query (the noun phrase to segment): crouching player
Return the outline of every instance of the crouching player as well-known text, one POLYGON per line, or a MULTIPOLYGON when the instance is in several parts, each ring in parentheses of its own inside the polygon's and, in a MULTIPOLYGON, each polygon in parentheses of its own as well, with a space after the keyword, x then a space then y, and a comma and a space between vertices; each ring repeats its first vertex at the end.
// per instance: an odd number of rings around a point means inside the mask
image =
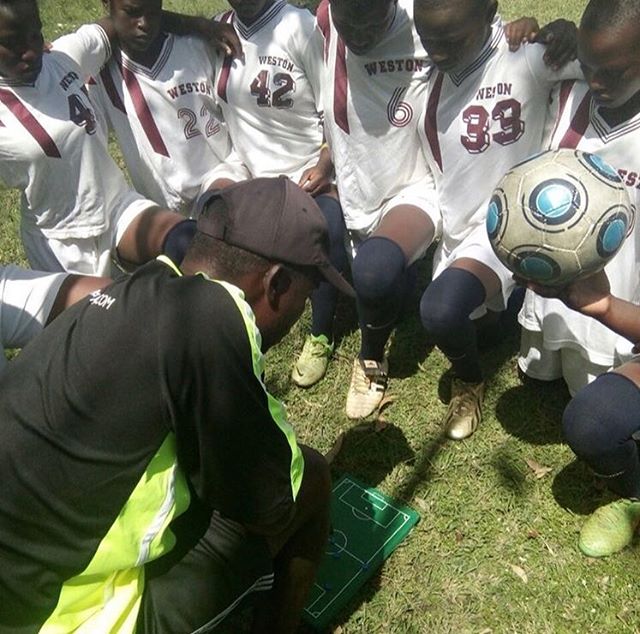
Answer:
MULTIPOLYGON (((429 335, 451 362, 453 376, 450 401, 444 424, 446 435, 453 439, 463 439, 473 434, 481 421, 485 382, 479 360, 475 327, 472 320, 488 308, 498 311, 504 309, 513 285, 510 272, 499 262, 489 244, 485 226, 487 204, 495 185, 509 168, 545 147, 550 98, 554 86, 562 77, 580 77, 580 70, 575 62, 556 72, 546 64, 544 45, 526 44, 516 52, 510 52, 495 0, 415 0, 415 24, 423 44, 436 68, 430 79, 419 131, 426 157, 434 177, 442 225, 442 236, 434 257, 433 278, 421 299, 420 310, 422 322, 429 335)), ((561 23, 555 25, 559 33, 572 34, 561 23)))
POLYGON ((0 0, 0 29, 4 53, 0 60, 0 180, 22 191, 22 213, 21 232, 26 253, 32 268, 45 271, 67 271, 97 275, 109 273, 112 253, 116 251, 122 261, 138 265, 165 251, 179 253, 193 234, 193 228, 183 226, 184 217, 159 207, 130 188, 108 152, 106 133, 99 123, 84 84, 87 77, 96 75, 111 53, 111 44, 117 35, 110 20, 102 20, 99 26, 88 26, 56 40, 51 50, 45 54, 40 17, 36 0, 0 0))
MULTIPOLYGON (((635 530, 640 522, 640 460, 636 439, 640 433, 640 358, 636 358, 600 376, 578 392, 566 408, 563 419, 563 432, 566 440, 578 457, 585 461, 619 499, 597 509, 582 527, 578 545, 584 554, 594 557, 608 556, 621 550, 631 543, 635 530)), ((603 271, 597 274, 570 284, 559 294, 550 295, 585 319, 593 320, 637 346, 640 341, 640 306, 613 296, 607 274, 603 271)), ((543 295, 550 293, 549 289, 533 286, 534 290, 543 295)))
MULTIPOLYGON (((235 154, 226 127, 218 120, 213 85, 217 65, 220 61, 214 48, 200 35, 180 35, 168 32, 162 23, 162 3, 155 0, 104 0, 117 37, 110 60, 90 81, 90 96, 115 134, 134 188, 140 193, 163 206, 186 215, 190 214, 204 176, 215 170, 216 179, 211 187, 221 187, 248 177, 248 173, 235 154)), ((212 29, 219 25, 203 19, 212 29)), ((100 29, 97 24, 84 29, 100 29)))
POLYGON ((417 135, 417 115, 425 96, 426 80, 430 64, 414 30, 412 0, 325 0, 318 6, 317 23, 323 37, 326 72, 324 76, 325 131, 335 166, 337 184, 353 254, 352 270, 361 336, 360 352, 354 361, 346 406, 347 417, 365 417, 375 411, 382 400, 388 379, 388 364, 385 354, 385 347, 412 286, 413 273, 412 264, 421 257, 438 232, 439 219, 430 171, 421 153, 417 135))
MULTIPOLYGON (((585 9, 578 32, 578 56, 587 81, 563 84, 560 91, 561 115, 551 142, 552 148, 573 148, 597 154, 617 168, 636 207, 640 204, 640 167, 637 150, 640 139, 640 50, 638 46, 640 3, 636 0, 592 0, 585 9)), ((541 380, 564 378, 572 395, 600 374, 629 358, 630 348, 606 325, 570 310, 557 299, 541 297, 527 290, 520 320, 523 327, 519 367, 527 376, 541 380)), ((613 294, 627 301, 637 301, 639 289, 638 266, 640 232, 636 226, 620 251, 606 267, 613 294)))

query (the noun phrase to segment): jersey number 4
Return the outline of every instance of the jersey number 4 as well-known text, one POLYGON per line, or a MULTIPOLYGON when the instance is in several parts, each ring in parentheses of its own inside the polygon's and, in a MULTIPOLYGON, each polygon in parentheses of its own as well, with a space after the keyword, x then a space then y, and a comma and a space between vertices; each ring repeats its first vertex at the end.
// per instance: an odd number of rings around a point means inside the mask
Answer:
POLYGON ((295 92, 295 82, 289 73, 275 73, 273 76, 273 84, 278 87, 272 93, 269 70, 262 70, 253 81, 250 86, 251 95, 256 97, 258 107, 267 107, 284 108, 289 109, 293 107, 293 100, 290 95, 295 92))
POLYGON ((94 134, 96 130, 96 119, 91 109, 84 103, 79 95, 74 93, 68 94, 69 117, 72 122, 81 127, 84 127, 86 132, 89 134, 94 134))
POLYGON ((521 118, 521 103, 514 99, 507 99, 496 103, 490 114, 483 106, 472 105, 465 109, 462 114, 463 121, 466 125, 466 134, 460 137, 462 144, 470 154, 482 153, 488 149, 492 141, 504 146, 514 143, 521 138, 525 130, 525 123, 521 118), (490 134, 491 121, 499 122, 500 130, 490 134))

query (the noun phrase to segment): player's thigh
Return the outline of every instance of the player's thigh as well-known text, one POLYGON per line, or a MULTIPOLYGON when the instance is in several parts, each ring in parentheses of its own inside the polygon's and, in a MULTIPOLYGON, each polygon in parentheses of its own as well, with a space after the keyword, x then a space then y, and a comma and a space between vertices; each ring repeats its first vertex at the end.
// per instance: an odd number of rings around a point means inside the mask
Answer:
POLYGON ((614 369, 613 372, 623 375, 634 383, 640 388, 640 355, 632 359, 626 363, 614 369))
POLYGON ((422 256, 435 237, 436 228, 430 215, 421 208, 414 205, 402 204, 391 208, 381 219, 378 225, 370 237, 384 237, 394 241, 402 250, 409 265, 422 256))
POLYGON ((171 566, 163 565, 162 559, 147 566, 145 587, 136 632, 140 634, 167 634, 199 632, 206 632, 220 624, 230 613, 272 587, 273 583, 272 561, 266 541, 263 537, 250 534, 239 524, 222 518, 215 512, 208 529, 195 546, 176 562, 171 561, 171 566))

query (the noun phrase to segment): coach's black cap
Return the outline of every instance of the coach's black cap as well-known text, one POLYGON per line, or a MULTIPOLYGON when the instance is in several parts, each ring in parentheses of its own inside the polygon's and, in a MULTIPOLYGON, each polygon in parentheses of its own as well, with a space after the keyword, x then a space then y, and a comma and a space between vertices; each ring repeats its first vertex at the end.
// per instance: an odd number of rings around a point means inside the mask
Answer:
POLYGON ((257 178, 232 185, 223 189, 206 191, 200 196, 196 204, 197 230, 207 235, 271 260, 298 266, 315 267, 324 278, 339 290, 350 296, 355 296, 354 290, 329 261, 329 243, 328 228, 324 216, 311 196, 286 177, 272 178, 257 178), (226 211, 202 214, 202 210, 215 200, 224 201, 226 211))

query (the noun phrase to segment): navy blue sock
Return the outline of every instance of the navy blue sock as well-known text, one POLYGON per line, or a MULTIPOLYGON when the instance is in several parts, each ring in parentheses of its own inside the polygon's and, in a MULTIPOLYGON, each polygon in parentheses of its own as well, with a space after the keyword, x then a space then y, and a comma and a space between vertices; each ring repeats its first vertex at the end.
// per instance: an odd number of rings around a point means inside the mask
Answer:
POLYGON ((363 242, 359 247, 352 265, 352 277, 355 290, 362 340, 360 354, 361 358, 382 361, 384 357, 384 347, 402 310, 411 275, 407 273, 406 260, 402 249, 392 240, 382 237, 372 237, 363 242))
MULTIPOLYGON (((334 267, 340 272, 344 272, 347 267, 347 256, 344 243, 344 234, 345 230, 342 209, 339 201, 330 196, 322 195, 315 199, 325 218, 329 229, 329 235, 330 245, 329 258, 334 267)), ((312 319, 311 333, 315 336, 325 335, 331 343, 333 339, 333 325, 338 296, 338 290, 327 282, 321 282, 311 295, 312 319)))
POLYGON ((429 284, 421 299, 420 306, 420 313, 423 325, 430 337, 451 362, 454 374, 463 381, 474 383, 480 382, 482 378, 478 355, 476 332, 469 315, 485 301, 485 289, 481 282, 474 274, 459 268, 448 268, 429 284))
POLYGON ((166 235, 162 248, 162 253, 168 257, 178 266, 181 264, 196 232, 196 221, 193 219, 185 219, 172 227, 166 235))

